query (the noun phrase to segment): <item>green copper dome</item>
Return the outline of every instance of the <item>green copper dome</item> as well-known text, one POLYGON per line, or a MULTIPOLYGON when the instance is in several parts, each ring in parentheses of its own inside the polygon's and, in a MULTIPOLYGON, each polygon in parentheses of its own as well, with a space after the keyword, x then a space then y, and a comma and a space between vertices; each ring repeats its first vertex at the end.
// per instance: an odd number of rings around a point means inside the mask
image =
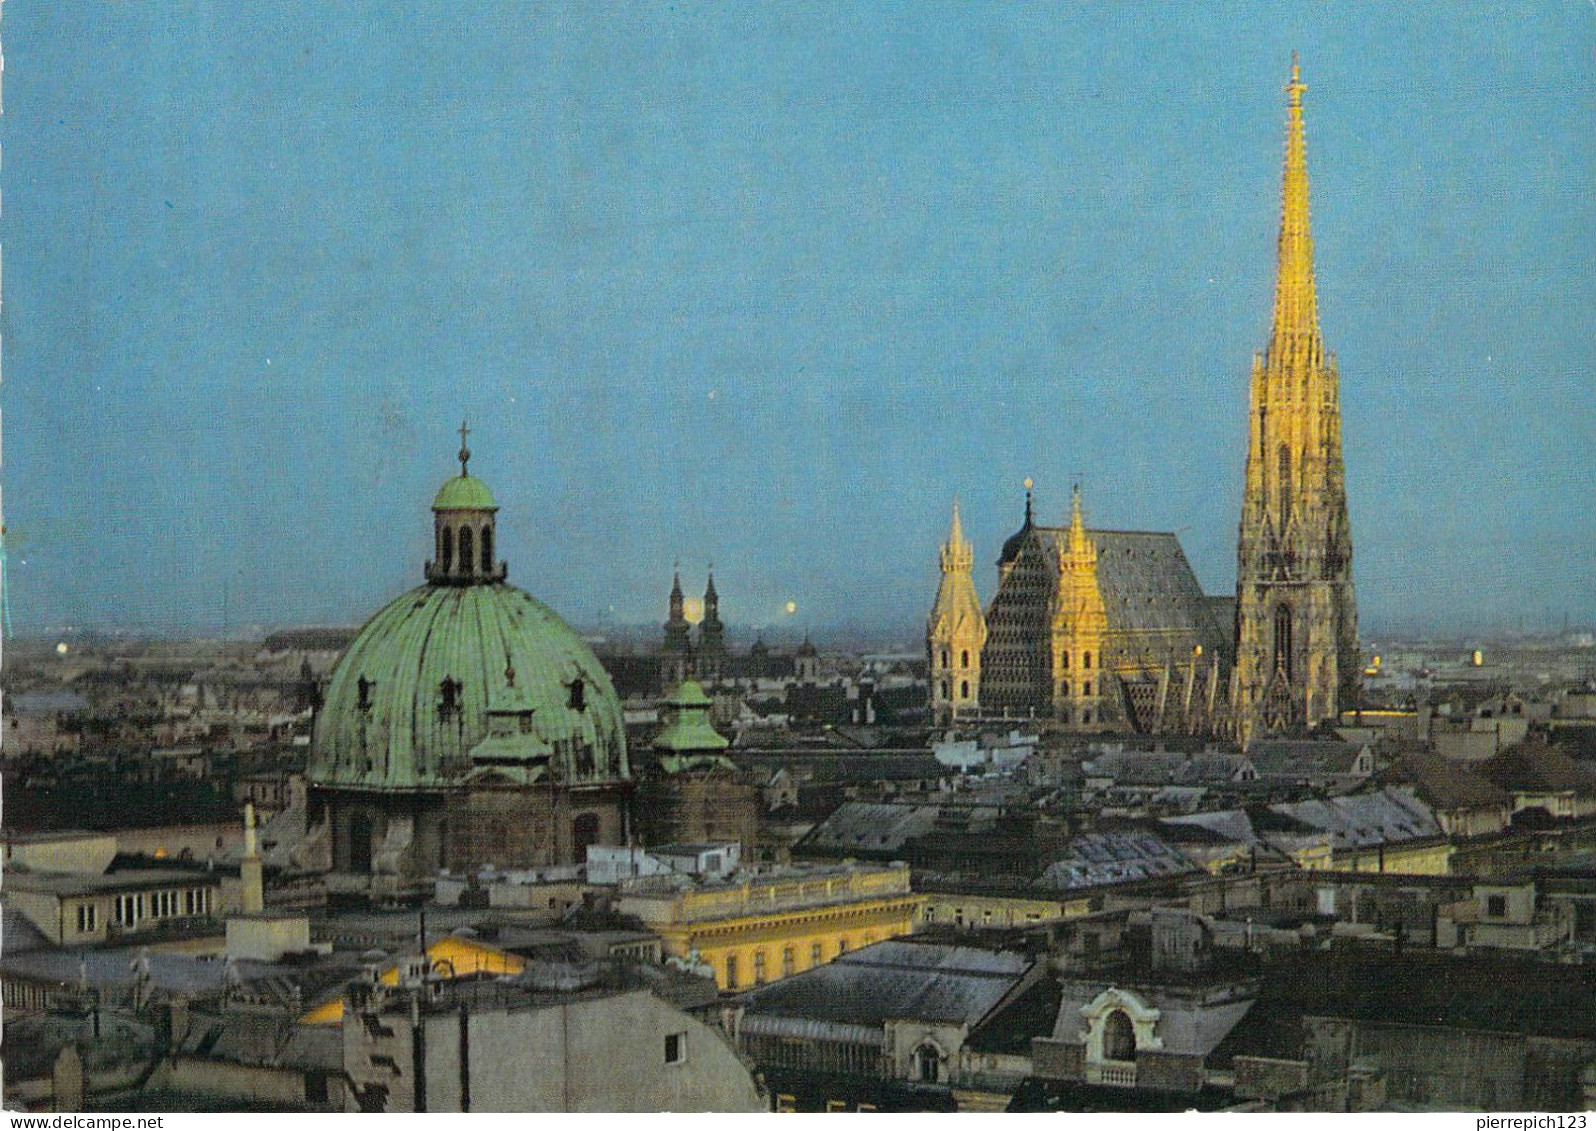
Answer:
POLYGON ((481 509, 496 509, 497 505, 487 485, 481 480, 469 474, 462 474, 446 481, 440 489, 432 505, 433 511, 481 509))
MULTIPOLYGON (((446 788, 504 764, 504 749, 519 751, 526 764, 513 767, 515 780, 551 779, 572 785, 630 779, 622 713, 611 680, 588 646, 551 610, 521 590, 498 582, 466 585, 429 585, 412 590, 383 608, 363 628, 333 671, 316 725, 307 775, 313 785, 389 790, 446 788)), ((454 484, 475 484, 491 506, 491 497, 477 479, 462 477, 445 486, 438 507, 454 484)))

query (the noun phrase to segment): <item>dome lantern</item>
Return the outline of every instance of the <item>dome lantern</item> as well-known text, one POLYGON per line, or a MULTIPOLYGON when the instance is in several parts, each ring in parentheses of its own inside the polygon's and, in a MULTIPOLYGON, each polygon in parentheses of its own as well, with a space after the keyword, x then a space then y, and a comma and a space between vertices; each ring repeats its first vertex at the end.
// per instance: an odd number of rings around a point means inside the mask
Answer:
POLYGON ((461 473, 443 484, 433 502, 435 537, 434 558, 426 563, 425 576, 428 582, 437 585, 467 585, 502 582, 507 578, 507 564, 495 558, 497 505, 485 482, 469 474, 468 465, 471 453, 467 445, 469 429, 464 419, 460 428, 462 444, 459 454, 461 473))

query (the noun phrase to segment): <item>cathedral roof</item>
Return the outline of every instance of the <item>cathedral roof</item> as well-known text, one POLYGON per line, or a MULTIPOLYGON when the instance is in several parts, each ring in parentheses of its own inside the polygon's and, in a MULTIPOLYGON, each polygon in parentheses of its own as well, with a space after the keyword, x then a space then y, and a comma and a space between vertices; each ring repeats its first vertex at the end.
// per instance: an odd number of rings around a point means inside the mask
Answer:
MULTIPOLYGON (((1125 632, 1174 631, 1192 632, 1211 651, 1223 650, 1226 638, 1174 532, 1092 530, 1087 532, 1097 551, 1097 579, 1111 631, 1125 632)), ((1070 531, 1065 527, 1036 527, 1037 534, 1048 539, 1060 551, 1066 548, 1070 531)))

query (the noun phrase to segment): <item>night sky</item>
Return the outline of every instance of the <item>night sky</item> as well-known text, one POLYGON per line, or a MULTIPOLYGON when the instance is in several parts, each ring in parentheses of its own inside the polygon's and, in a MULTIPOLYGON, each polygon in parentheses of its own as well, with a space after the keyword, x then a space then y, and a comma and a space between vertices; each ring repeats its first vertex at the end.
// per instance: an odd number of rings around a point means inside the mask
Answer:
POLYGON ((1062 522, 1077 477, 1094 526, 1175 530, 1207 590, 1233 588, 1249 362, 1268 334, 1290 51, 1302 52, 1322 330, 1340 362, 1356 585, 1366 633, 1596 622, 1596 266, 1596 2, 1434 4, 476 4, 9 2, 3 15, 4 493, 11 609, 19 633, 67 625, 179 631, 234 623, 354 623, 422 577, 433 492, 454 469, 460 417, 472 420, 473 469, 495 489, 510 577, 578 624, 661 621, 673 561, 696 591, 709 561, 732 624, 877 628, 913 641, 936 588, 936 551, 958 493, 985 601, 1032 475, 1041 519, 1062 522))

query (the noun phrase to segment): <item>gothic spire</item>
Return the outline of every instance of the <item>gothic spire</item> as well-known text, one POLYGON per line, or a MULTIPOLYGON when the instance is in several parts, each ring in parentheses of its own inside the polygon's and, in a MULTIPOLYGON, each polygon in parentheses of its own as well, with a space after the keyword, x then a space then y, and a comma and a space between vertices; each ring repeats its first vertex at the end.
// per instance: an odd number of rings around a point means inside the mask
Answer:
POLYGON ((973 563, 973 548, 963 534, 958 501, 954 498, 949 536, 941 552, 941 565, 944 573, 950 573, 971 570, 973 563))
POLYGON ((1282 210, 1277 252, 1277 282, 1272 333, 1269 350, 1272 359, 1282 351, 1316 360, 1319 331, 1313 265, 1313 250, 1310 222, 1309 189, 1302 96, 1308 87, 1301 80, 1299 59, 1294 52, 1290 81, 1285 88, 1288 94, 1288 118, 1282 186, 1282 210))
POLYGON ((1069 548, 1072 553, 1084 553, 1088 546, 1087 536, 1085 531, 1081 500, 1081 495, 1079 485, 1075 484, 1072 489, 1071 518, 1069 537, 1069 548))

